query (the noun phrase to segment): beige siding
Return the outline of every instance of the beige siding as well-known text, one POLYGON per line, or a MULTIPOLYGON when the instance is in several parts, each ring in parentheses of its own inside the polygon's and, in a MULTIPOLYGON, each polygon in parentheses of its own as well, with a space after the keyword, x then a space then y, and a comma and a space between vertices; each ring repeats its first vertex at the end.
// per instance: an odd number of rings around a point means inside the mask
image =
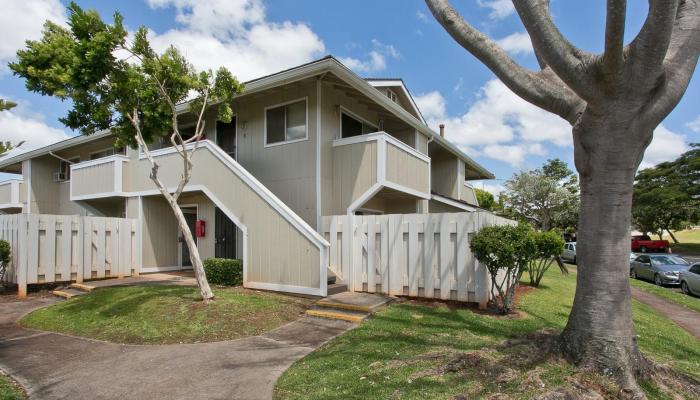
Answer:
POLYGON ((143 214, 143 225, 142 268, 163 267, 172 267, 178 265, 178 225, 171 208, 163 198, 156 196, 142 198, 143 214))
POLYGON ((4 204, 13 202, 12 201, 12 191, 13 185, 9 182, 4 184, 0 184, 0 204, 4 204))
POLYGON ((26 197, 27 185, 26 186, 25 182, 20 182, 19 187, 19 198, 21 203, 25 203, 27 195, 26 197))
POLYGON ((431 178, 431 189, 439 194, 457 199, 459 198, 459 187, 461 184, 458 177, 458 159, 453 156, 441 158, 433 157, 431 160, 432 165, 431 178))
POLYGON ((73 196, 79 196, 90 195, 114 192, 115 182, 115 163, 109 162, 85 167, 73 170, 71 176, 73 191, 73 196))
POLYGON ((333 161, 333 214, 345 214, 349 206, 359 197, 369 190, 377 181, 377 141, 372 141, 335 147, 333 161))
POLYGON ((429 200, 429 213, 444 213, 461 212, 465 212, 465 210, 461 208, 455 207, 445 203, 434 200, 429 200))
POLYGON ((205 221, 206 227, 205 236, 197 238, 197 244, 202 260, 209 258, 214 257, 215 253, 215 237, 214 233, 215 213, 215 204, 204 195, 200 193, 185 193, 180 198, 178 202, 182 205, 197 205, 197 219, 205 221))
MULTIPOLYGON (((221 202, 220 206, 237 216, 243 225, 247 227, 247 265, 249 282, 260 282, 316 288, 320 287, 320 249, 306 237, 242 180, 208 150, 202 149, 195 154, 193 161, 197 167, 193 169, 191 184, 204 186, 221 202)), ((153 191, 153 184, 148 177, 148 160, 130 161, 132 189, 136 191, 153 191)), ((168 185, 174 185, 179 178, 181 161, 178 155, 172 154, 156 158, 160 165, 161 179, 168 185)), ((159 212, 162 219, 167 222, 166 212, 159 212)), ((146 217, 147 210, 144 206, 144 220, 154 217, 146 217)), ((148 266, 146 257, 143 266, 148 266)), ((148 254, 144 249, 144 257, 148 254)), ((153 234, 148 236, 153 240, 153 234)), ((144 232, 144 244, 146 239, 144 232)))
POLYGON ((429 163, 388 142, 386 146, 386 180, 392 182, 396 183, 405 187, 425 193, 429 193, 429 176, 430 172, 429 163))
POLYGON ((417 138, 417 142, 415 146, 416 149, 423 154, 427 155, 428 153, 428 137, 420 133, 419 132, 416 136, 417 138))
POLYGON ((267 93, 244 98, 234 101, 233 108, 238 120, 238 132, 237 161, 311 226, 316 227, 316 133, 316 82, 311 80, 300 84, 289 85, 267 93), (308 140, 292 143, 265 147, 264 120, 265 108, 270 106, 307 97, 307 128, 308 140))
POLYGON ((468 202, 469 204, 478 205, 478 201, 476 197, 475 191, 472 187, 465 184, 461 189, 461 200, 468 202))

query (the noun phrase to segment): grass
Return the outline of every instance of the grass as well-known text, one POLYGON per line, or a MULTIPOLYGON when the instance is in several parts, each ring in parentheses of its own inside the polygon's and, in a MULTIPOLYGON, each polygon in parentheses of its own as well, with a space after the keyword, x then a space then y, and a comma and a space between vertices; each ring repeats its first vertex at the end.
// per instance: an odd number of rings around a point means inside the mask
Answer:
POLYGON ((670 241, 673 252, 689 255, 700 255, 700 230, 686 230, 674 232, 674 234, 680 243, 674 243, 668 234, 663 237, 670 241))
POLYGON ((671 290, 668 288, 661 287, 649 282, 638 280, 630 279, 630 284, 634 287, 663 298, 677 304, 693 310, 700 313, 700 298, 689 296, 677 291, 671 290))
POLYGON ((121 343, 139 344, 208 342, 233 339, 260 334, 298 318, 310 301, 300 298, 236 288, 214 289, 216 300, 208 305, 201 304, 196 288, 183 286, 131 286, 98 289, 90 293, 31 313, 20 321, 21 326, 121 343))
POLYGON ((13 380, 0 372, 0 400, 24 400, 28 398, 20 386, 13 380))
MULTIPOLYGON (((576 272, 572 266, 572 273, 565 277, 550 268, 539 289, 531 291, 519 301, 522 318, 498 317, 476 313, 472 309, 440 307, 404 303, 387 307, 361 326, 341 336, 294 364, 277 382, 275 399, 343 399, 362 398, 445 399, 460 395, 466 398, 480 398, 499 393, 515 398, 534 398, 551 391, 566 391, 576 399, 582 395, 571 381, 593 388, 607 397, 616 397, 616 388, 606 378, 576 370, 569 364, 560 360, 538 359, 539 347, 546 339, 522 339, 546 328, 558 331, 564 327, 573 301, 576 272)), ((633 313, 641 349, 651 359, 700 378, 700 342, 683 330, 641 303, 633 301, 633 313)), ((659 388, 654 382, 644 382, 644 388, 651 399, 659 388)))

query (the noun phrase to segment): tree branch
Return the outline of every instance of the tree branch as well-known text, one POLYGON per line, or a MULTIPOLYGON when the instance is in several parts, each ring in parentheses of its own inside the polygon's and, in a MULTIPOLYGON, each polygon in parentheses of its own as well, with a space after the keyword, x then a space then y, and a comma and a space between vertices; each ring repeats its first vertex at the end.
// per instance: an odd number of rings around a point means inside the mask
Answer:
POLYGON ((536 73, 527 70, 512 60, 503 49, 498 46, 495 42, 466 22, 450 4, 448 0, 425 0, 427 5, 436 19, 453 38, 457 42, 491 70, 501 81, 515 93, 527 101, 537 106, 560 116, 572 124, 576 122, 579 114, 585 105, 583 101, 551 72, 543 71, 536 73))
POLYGON ((630 45, 630 57, 637 67, 635 72, 638 76, 646 79, 657 76, 662 70, 663 61, 666 56, 672 37, 676 15, 679 5, 679 0, 649 0, 649 9, 647 17, 640 31, 630 45))
POLYGON ((626 0, 607 0, 607 10, 605 40, 605 48, 603 56, 603 68, 607 75, 612 76, 616 76, 621 72, 621 68, 624 60, 623 52, 626 11, 626 0))
POLYGON ((550 67, 561 79, 564 83, 582 98, 587 101, 595 98, 597 94, 597 87, 594 82, 590 68, 596 64, 597 58, 576 48, 564 37, 552 21, 547 0, 513 0, 514 5, 532 41, 534 47, 550 67))
POLYGON ((700 0, 685 0, 680 5, 676 14, 672 38, 667 55, 663 63, 663 82, 650 101, 648 110, 643 114, 655 126, 663 120, 680 101, 688 86, 695 70, 700 54, 700 0))

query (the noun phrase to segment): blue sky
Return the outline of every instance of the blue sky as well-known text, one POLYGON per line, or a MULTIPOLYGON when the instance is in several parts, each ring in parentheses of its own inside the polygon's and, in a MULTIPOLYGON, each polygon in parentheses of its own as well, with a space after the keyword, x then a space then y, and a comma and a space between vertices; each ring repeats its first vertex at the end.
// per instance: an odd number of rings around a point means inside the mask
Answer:
MULTIPOLYGON (((521 101, 496 81, 494 75, 454 42, 433 19, 421 0, 364 0, 342 1, 303 0, 132 0, 120 2, 78 1, 83 8, 94 8, 109 19, 117 5, 130 30, 144 24, 151 29, 156 48, 173 43, 180 47, 198 67, 227 66, 243 79, 249 79, 330 54, 341 59, 362 76, 403 77, 432 126, 444 121, 447 125, 447 136, 501 179, 486 183, 487 188, 495 189, 516 170, 540 166, 547 158, 560 157, 571 164, 573 155, 569 127, 565 122, 521 101)), ((56 120, 65 113, 67 106, 55 100, 25 92, 23 81, 12 76, 4 65, 0 70, 0 96, 19 102, 19 107, 0 116, 0 140, 27 139, 27 148, 43 145, 71 134, 56 120)), ((523 27, 513 12, 509 0, 453 0, 454 4, 471 23, 504 45, 514 58, 526 66, 534 68, 536 63, 523 27)), ((645 167, 672 158, 686 149, 689 142, 700 142, 700 85, 697 72, 684 98, 658 129, 644 162, 645 167)), ((26 38, 38 38, 41 20, 62 20, 66 3, 55 0, 11 0, 0 18, 0 61, 5 65, 26 38)), ((584 2, 552 0, 552 10, 556 23, 572 42, 585 50, 598 52, 602 49, 605 0, 591 0, 584 2)), ((646 16, 647 1, 629 0, 626 34, 628 41, 634 37, 646 16)))

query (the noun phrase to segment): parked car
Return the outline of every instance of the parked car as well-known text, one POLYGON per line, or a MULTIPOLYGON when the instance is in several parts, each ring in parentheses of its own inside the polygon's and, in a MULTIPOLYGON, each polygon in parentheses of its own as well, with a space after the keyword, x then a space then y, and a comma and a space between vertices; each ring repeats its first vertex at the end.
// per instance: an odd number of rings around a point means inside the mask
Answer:
POLYGON ((681 271, 680 274, 679 279, 681 283, 681 290, 686 294, 694 294, 700 296, 700 263, 696 263, 691 266, 687 271, 681 271))
POLYGON ((643 254, 638 256, 635 260, 631 262, 630 276, 635 279, 640 279, 651 280, 657 285, 661 286, 665 284, 676 285, 680 284, 679 276, 680 272, 688 270, 690 264, 684 259, 675 255, 665 254, 643 254))
POLYGON ((631 251, 644 253, 651 252, 659 252, 663 253, 667 252, 670 247, 669 241, 664 240, 653 240, 647 235, 633 235, 631 238, 631 251))
POLYGON ((576 242, 568 242, 570 243, 565 243, 564 249, 562 253, 561 257, 563 261, 568 261, 574 264, 576 264, 576 242))

